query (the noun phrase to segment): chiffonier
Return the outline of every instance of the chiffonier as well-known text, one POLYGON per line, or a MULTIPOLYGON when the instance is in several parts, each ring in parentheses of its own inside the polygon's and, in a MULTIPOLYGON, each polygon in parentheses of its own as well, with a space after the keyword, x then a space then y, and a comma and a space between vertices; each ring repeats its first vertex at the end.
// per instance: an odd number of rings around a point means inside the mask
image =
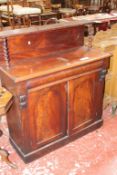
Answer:
POLYGON ((57 24, 46 26, 36 28, 32 27, 28 29, 19 29, 7 32, 1 32, 0 37, 1 46, 0 47, 1 61, 0 74, 2 85, 4 87, 13 95, 13 103, 7 112, 7 117, 9 132, 9 136, 10 142, 25 162, 29 162, 81 136, 101 126, 102 122, 102 107, 104 88, 105 76, 109 66, 110 54, 101 52, 97 49, 91 49, 83 46, 84 42, 84 25, 76 24, 75 23, 71 24, 65 23, 67 24, 57 24))

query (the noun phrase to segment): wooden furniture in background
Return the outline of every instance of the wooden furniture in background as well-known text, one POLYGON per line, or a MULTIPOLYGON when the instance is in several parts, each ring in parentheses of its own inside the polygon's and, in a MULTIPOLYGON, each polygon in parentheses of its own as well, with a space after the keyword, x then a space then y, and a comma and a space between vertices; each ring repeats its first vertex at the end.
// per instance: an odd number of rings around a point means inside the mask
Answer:
POLYGON ((82 15, 86 15, 87 13, 87 7, 85 5, 81 4, 76 4, 73 6, 76 10, 76 15, 79 15, 77 16, 82 15))
MULTIPOLYGON (((11 106, 13 102, 12 94, 5 89, 6 88, 0 87, 0 116, 1 118, 4 114, 5 116, 7 112, 11 106)), ((0 155, 1 159, 7 163, 10 167, 15 168, 16 168, 16 165, 10 161, 9 156, 9 154, 7 150, 3 148, 0 148, 0 155)), ((0 138, 3 134, 3 133, 0 129, 0 138)))
POLYGON ((12 103, 12 94, 5 89, 6 88, 0 87, 0 116, 1 116, 5 115, 8 110, 10 107, 12 103))
POLYGON ((106 77, 105 93, 104 96, 104 108, 108 106, 109 104, 112 105, 112 112, 114 115, 117 107, 117 24, 114 24, 110 30, 109 28, 106 32, 102 31, 98 32, 97 33, 95 37, 94 36, 93 47, 96 48, 100 49, 106 52, 110 52, 114 55, 111 57, 110 66, 107 76, 106 77))
POLYGON ((61 7, 61 4, 53 4, 51 5, 52 11, 58 12, 61 7))
POLYGON ((27 5, 30 7, 40 8, 43 12, 45 9, 44 0, 26 0, 26 2, 24 1, 26 4, 27 5))
MULTIPOLYGON (((2 11, 0 9, 0 27, 2 31, 4 24, 8 23, 7 22, 7 20, 2 20, 2 11)), ((0 0, 0 6, 5 5, 7 5, 7 0, 0 0)))
POLYGON ((40 25, 40 19, 41 9, 39 8, 30 7, 26 7, 22 6, 24 5, 23 1, 21 1, 8 0, 6 5, 4 5, 0 6, 1 18, 1 19, 5 19, 8 20, 9 24, 12 28, 15 28, 16 24, 18 24, 20 28, 22 24, 26 27, 26 26, 30 26, 31 24, 31 20, 29 19, 33 16, 39 17, 38 18, 38 22, 40 25), (22 2, 22 4, 20 3, 22 2))
POLYGON ((84 0, 80 0, 76 1, 77 3, 87 6, 88 11, 86 12, 92 14, 100 12, 109 13, 111 12, 111 10, 115 9, 116 11, 117 7, 117 1, 115 0, 86 0, 88 1, 84 0))
POLYGON ((104 31, 108 30, 109 26, 109 21, 108 20, 100 21, 96 20, 98 21, 94 21, 93 23, 94 27, 94 34, 97 34, 95 33, 101 30, 104 31))
POLYGON ((68 8, 60 8, 59 11, 61 14, 61 18, 66 18, 74 16, 76 13, 76 9, 68 8))
POLYGON ((55 22, 53 21, 57 22, 58 14, 59 13, 55 12, 49 11, 51 12, 43 12, 41 15, 41 23, 42 25, 47 24, 49 24, 49 21, 51 24, 52 21, 55 22))

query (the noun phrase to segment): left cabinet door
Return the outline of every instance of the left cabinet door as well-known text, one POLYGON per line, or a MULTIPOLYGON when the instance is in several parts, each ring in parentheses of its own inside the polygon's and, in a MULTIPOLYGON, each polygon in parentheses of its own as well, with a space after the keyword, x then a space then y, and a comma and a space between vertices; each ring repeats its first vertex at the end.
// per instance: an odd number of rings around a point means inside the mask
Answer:
POLYGON ((29 90, 28 101, 29 120, 30 126, 30 132, 32 143, 33 150, 35 148, 38 148, 44 145, 55 141, 65 136, 66 136, 66 132, 67 114, 67 100, 66 83, 62 83, 62 84, 55 85, 41 89, 37 88, 34 88, 29 90))

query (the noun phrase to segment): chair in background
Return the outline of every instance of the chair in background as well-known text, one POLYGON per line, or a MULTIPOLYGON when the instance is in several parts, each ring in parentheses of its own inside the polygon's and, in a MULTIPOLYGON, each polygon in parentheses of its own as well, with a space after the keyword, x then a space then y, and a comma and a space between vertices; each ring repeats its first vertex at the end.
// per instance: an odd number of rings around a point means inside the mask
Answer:
POLYGON ((103 5, 103 0, 90 0, 90 4, 88 6, 87 11, 89 14, 93 14, 101 12, 100 11, 100 9, 103 5))
POLYGON ((56 18, 49 18, 51 19, 47 19, 44 24, 45 25, 50 24, 54 24, 59 23, 59 20, 56 18))
POLYGON ((66 18, 76 15, 76 9, 68 8, 60 8, 59 11, 61 14, 61 18, 66 18))
POLYGON ((10 26, 14 29, 17 23, 19 27, 21 27, 22 23, 24 27, 32 25, 31 24, 31 19, 30 21, 31 16, 33 16, 34 15, 38 17, 38 22, 40 25, 40 20, 41 8, 36 8, 27 6, 23 6, 24 4, 24 2, 23 1, 19 1, 7 0, 7 4, 6 5, 2 5, 0 6, 1 18, 2 19, 8 20, 10 26))
POLYGON ((8 0, 6 0, 6 3, 1 5, 0 8, 1 23, 3 24, 3 22, 5 19, 8 23, 8 25, 13 27, 14 29, 14 25, 16 24, 14 24, 16 19, 15 20, 15 15, 14 14, 16 10, 17 12, 20 7, 21 9, 21 6, 17 4, 12 5, 14 4, 10 1, 8 0))
POLYGON ((58 12, 61 7, 61 4, 59 3, 55 4, 53 4, 51 5, 52 11, 58 12))
POLYGON ((87 13, 87 7, 82 4, 80 4, 76 3, 73 7, 74 7, 75 10, 76 8, 76 14, 77 16, 82 15, 86 15, 87 13))
POLYGON ((26 6, 33 8, 37 8, 41 9, 41 12, 44 12, 45 11, 45 7, 44 2, 43 0, 27 0, 25 3, 26 6))
MULTIPOLYGON (((6 20, 2 20, 2 12, 0 10, 0 27, 2 31, 4 23, 8 22, 6 20)), ((0 6, 5 5, 7 4, 7 0, 0 0, 0 6)))
POLYGON ((27 0, 26 3, 27 1, 27 6, 34 8, 38 8, 41 9, 41 17, 36 15, 30 15, 31 22, 32 24, 37 23, 43 24, 42 20, 42 16, 46 10, 46 8, 45 4, 43 0, 27 0))

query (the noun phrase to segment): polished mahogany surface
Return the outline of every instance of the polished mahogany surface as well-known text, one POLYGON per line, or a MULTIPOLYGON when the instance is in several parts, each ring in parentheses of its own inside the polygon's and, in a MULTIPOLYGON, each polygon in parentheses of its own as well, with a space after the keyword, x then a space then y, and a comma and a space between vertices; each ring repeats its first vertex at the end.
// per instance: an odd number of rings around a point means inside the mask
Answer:
POLYGON ((28 59, 33 58, 52 55, 69 49, 75 48, 79 46, 82 46, 84 42, 83 38, 84 34, 84 27, 85 26, 81 25, 77 27, 71 26, 73 27, 66 27, 64 26, 60 28, 58 27, 59 28, 53 27, 55 28, 49 29, 44 31, 43 29, 41 32, 40 28, 38 31, 34 32, 35 31, 34 28, 29 30, 29 33, 25 33, 24 29, 20 30, 23 32, 24 30, 24 33, 23 34, 19 33, 19 34, 6 37, 6 35, 4 35, 1 39, 0 55, 1 54, 0 60, 2 61, 6 61, 11 62, 12 60, 28 58, 28 59))
POLYGON ((25 162, 29 162, 45 154, 50 151, 67 143, 101 126, 102 122, 102 108, 105 76, 109 66, 110 54, 102 52, 98 50, 88 48, 83 46, 84 40, 84 25, 75 25, 56 27, 43 30, 39 30, 31 32, 31 29, 23 33, 23 30, 15 35, 2 35, 2 37, 4 56, 1 62, 0 71, 1 81, 3 86, 13 94, 13 104, 7 113, 7 120, 8 124, 10 141, 16 150, 25 162))
POLYGON ((7 39, 7 43, 9 50, 8 49, 9 55, 9 57, 11 57, 13 61, 13 59, 17 59, 32 58, 44 56, 51 54, 51 55, 57 52, 61 52, 65 50, 83 45, 83 40, 82 36, 83 36, 84 27, 82 26, 81 26, 77 28, 75 27, 70 27, 69 30, 67 28, 50 30, 51 31, 40 32, 23 35, 16 36, 12 36, 7 39))
POLYGON ((12 63, 8 65, 4 65, 0 68, 5 72, 6 72, 9 77, 12 77, 13 80, 17 82, 31 78, 33 78, 49 74, 64 70, 69 69, 69 68, 78 66, 93 62, 98 61, 96 60, 101 60, 106 57, 110 57, 108 53, 104 53, 95 49, 90 49, 84 46, 82 47, 76 49, 68 50, 67 51, 67 52, 58 53, 57 55, 47 57, 35 58, 35 61, 32 57, 29 61, 29 59, 23 59, 22 61, 16 60, 18 61, 12 61, 12 63))

